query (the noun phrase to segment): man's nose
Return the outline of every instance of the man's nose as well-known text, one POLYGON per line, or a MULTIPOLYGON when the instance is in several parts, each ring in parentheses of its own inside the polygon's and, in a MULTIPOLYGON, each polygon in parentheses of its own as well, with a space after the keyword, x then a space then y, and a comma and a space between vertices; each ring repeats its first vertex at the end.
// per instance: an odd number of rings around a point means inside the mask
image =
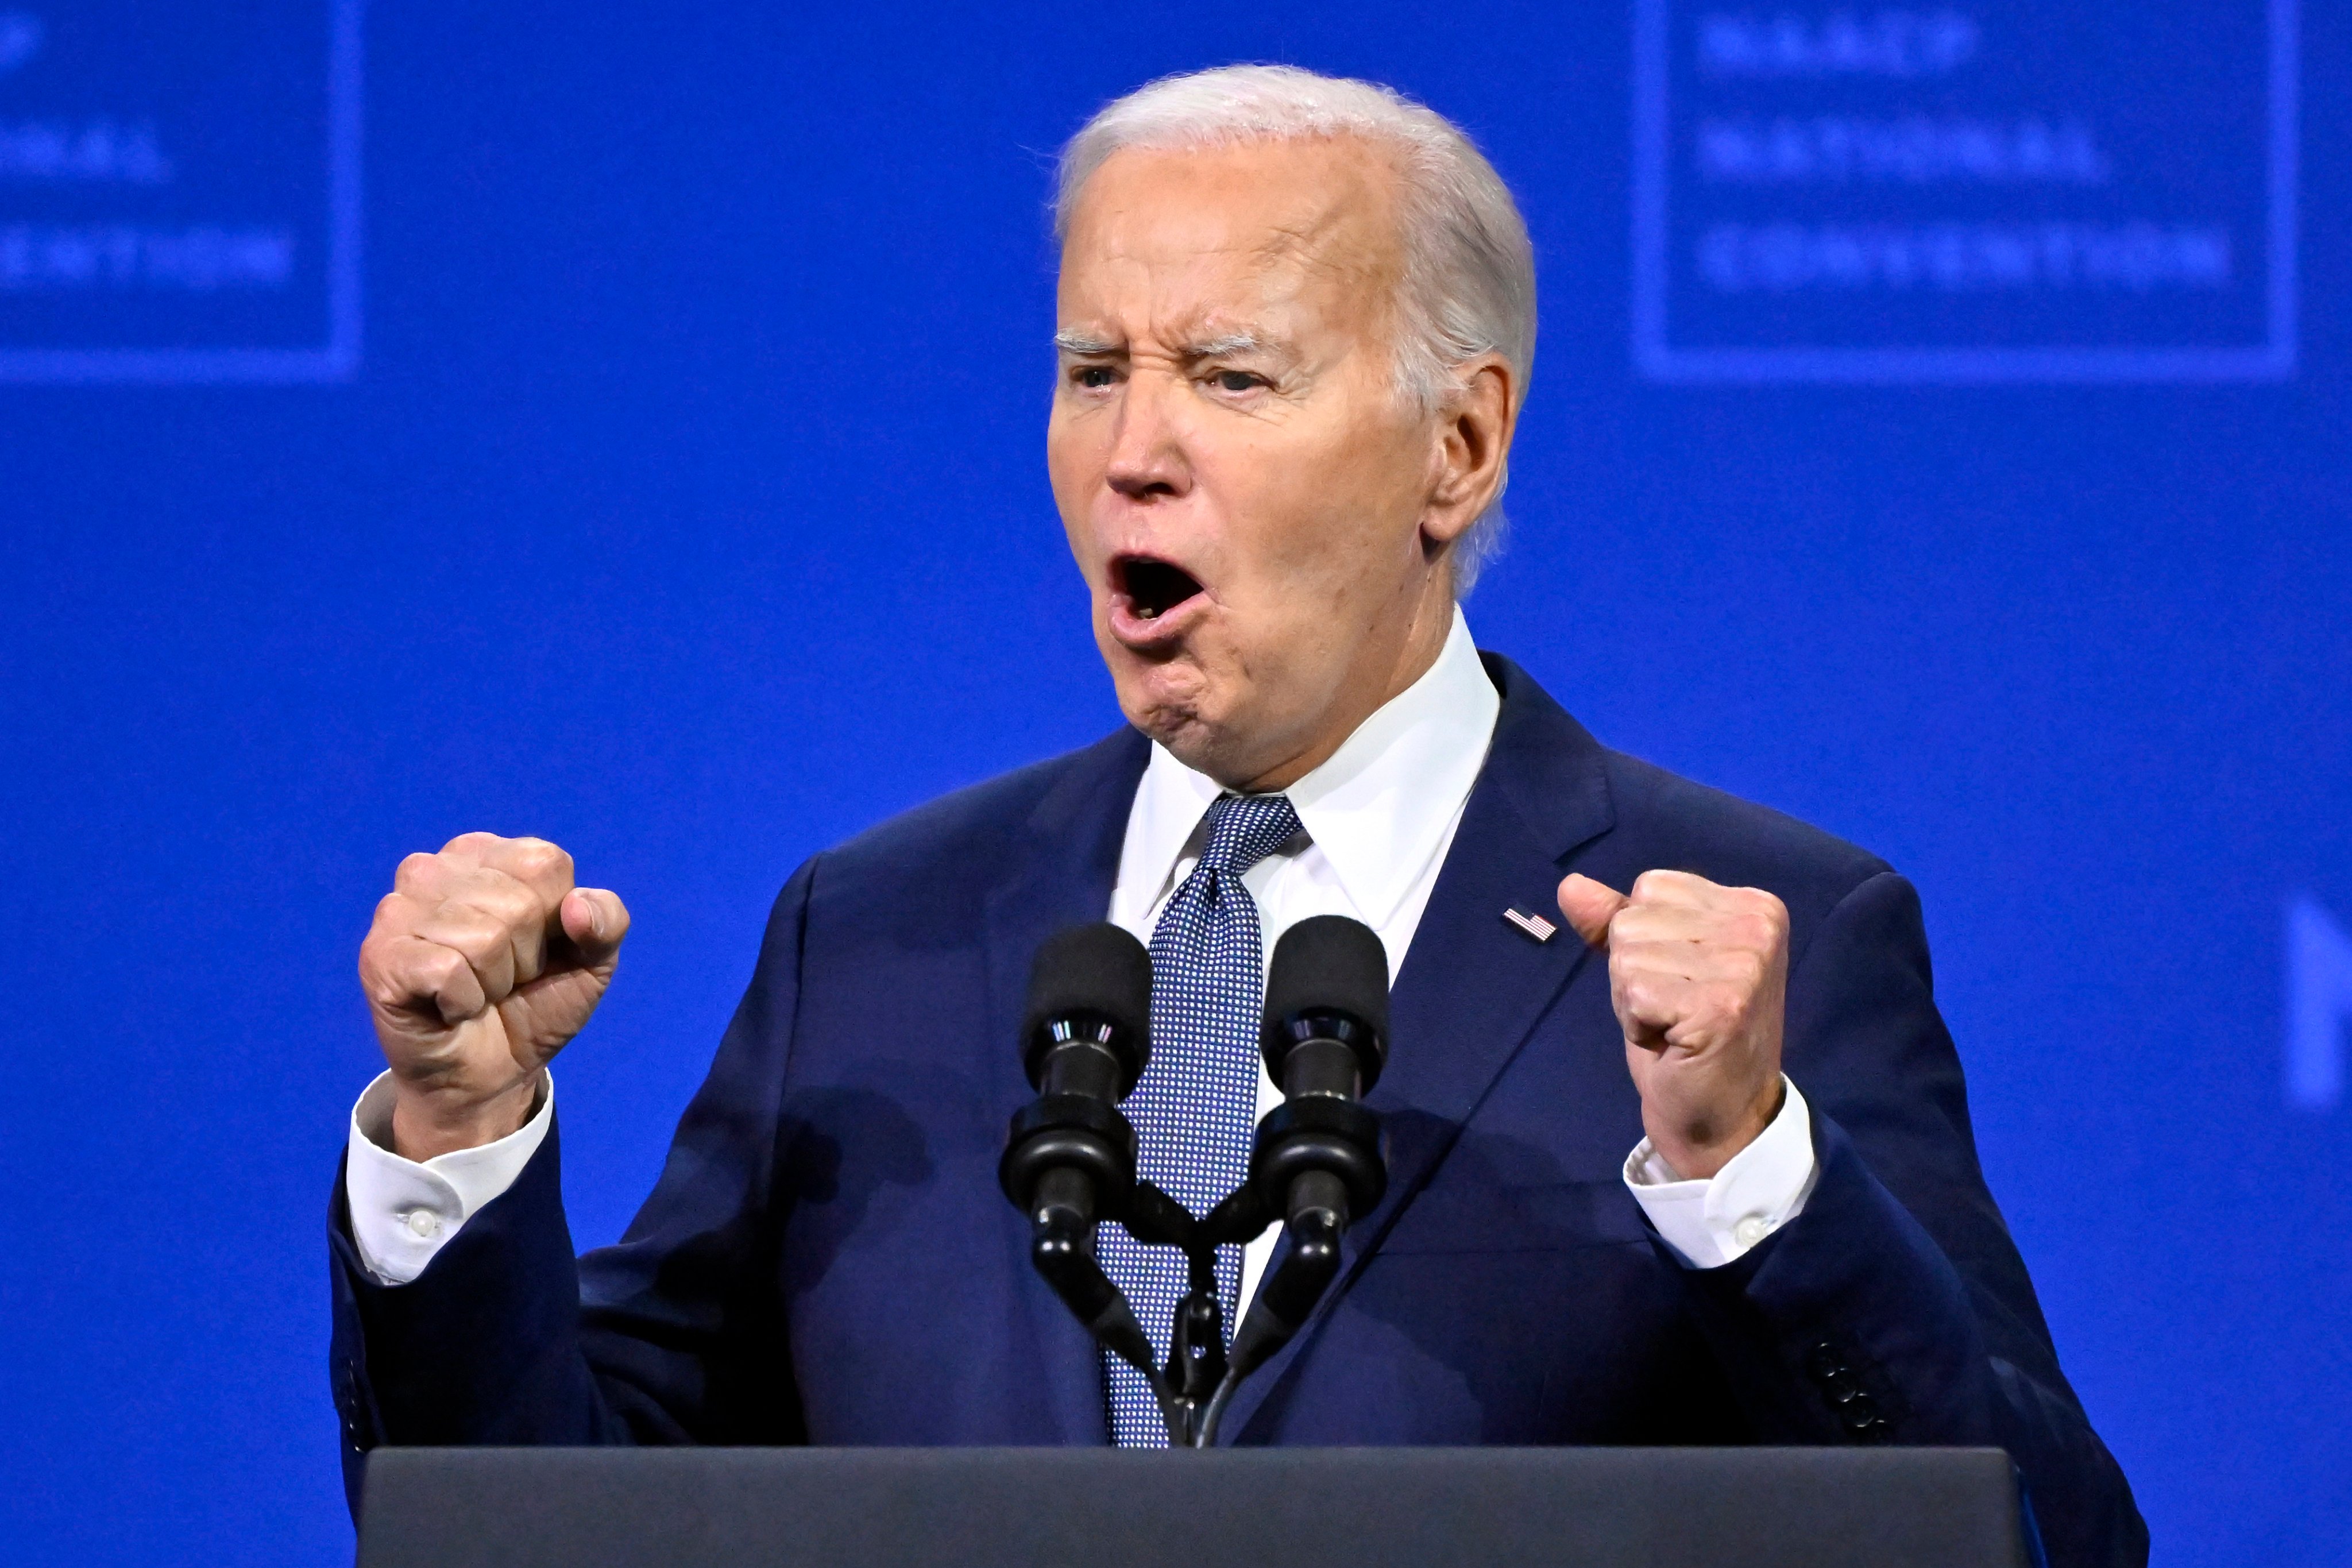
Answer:
POLYGON ((1177 403, 1184 392, 1181 377, 1148 373, 1131 374, 1119 400, 1106 476, 1108 487, 1129 500, 1145 500, 1156 497, 1178 497, 1189 492, 1191 477, 1181 408, 1177 403))

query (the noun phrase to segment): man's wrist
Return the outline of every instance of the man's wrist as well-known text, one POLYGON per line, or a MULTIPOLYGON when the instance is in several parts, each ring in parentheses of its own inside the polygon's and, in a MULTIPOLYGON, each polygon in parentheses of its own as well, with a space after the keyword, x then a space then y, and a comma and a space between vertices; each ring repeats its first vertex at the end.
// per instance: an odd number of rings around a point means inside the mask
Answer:
POLYGON ((514 1133, 487 1144, 450 1151, 424 1163, 406 1158, 394 1148, 393 1124, 397 1080, 386 1070, 361 1095, 351 1115, 345 1179, 352 1237, 365 1271, 381 1285, 398 1286, 415 1280, 474 1214, 506 1192, 537 1156, 553 1127, 554 1092, 551 1073, 535 1074, 537 1093, 530 1121, 514 1133))
POLYGON ((1709 1269, 1738 1259, 1802 1213, 1819 1172, 1812 1152, 1812 1121, 1803 1094, 1792 1083, 1788 1085, 1771 1124, 1710 1178, 1686 1178, 1665 1161, 1645 1138, 1628 1157, 1623 1171, 1624 1182, 1657 1233, 1686 1267, 1709 1269))
POLYGON ((1644 1131, 1652 1148, 1682 1179, 1709 1181, 1770 1127, 1786 1103, 1786 1079, 1776 1070, 1766 1089, 1738 1121, 1720 1131, 1706 1123, 1667 1127, 1654 1124, 1648 1107, 1644 1105, 1644 1131))
POLYGON ((405 1085, 394 1079, 390 1151, 417 1163, 441 1155, 486 1145, 513 1135, 531 1121, 541 1097, 545 1075, 544 1068, 485 1099, 467 1099, 447 1089, 434 1089, 405 1085))

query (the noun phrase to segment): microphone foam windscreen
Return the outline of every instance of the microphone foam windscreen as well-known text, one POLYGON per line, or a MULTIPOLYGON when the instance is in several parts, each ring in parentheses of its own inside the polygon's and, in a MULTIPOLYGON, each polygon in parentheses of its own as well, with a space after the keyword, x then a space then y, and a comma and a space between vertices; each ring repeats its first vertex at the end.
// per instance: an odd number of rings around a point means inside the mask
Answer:
POLYGON ((1282 1021, 1305 1012, 1344 1013, 1367 1026, 1384 1046, 1389 1029, 1389 973, 1385 950, 1378 935, 1360 921, 1344 916, 1328 915, 1306 919, 1290 927, 1277 942, 1267 983, 1265 1012, 1269 1034, 1282 1021))
POLYGON ((1146 947, 1127 931, 1108 921, 1058 931, 1040 946, 1034 960, 1021 1039, 1024 1058, 1035 1048, 1043 1029, 1054 1020, 1083 1014, 1105 1017, 1116 1026, 1120 1039, 1114 1043, 1123 1058, 1132 1052, 1133 1061, 1122 1061, 1130 1080, 1139 1076, 1148 1052, 1150 1004, 1151 964, 1146 947))

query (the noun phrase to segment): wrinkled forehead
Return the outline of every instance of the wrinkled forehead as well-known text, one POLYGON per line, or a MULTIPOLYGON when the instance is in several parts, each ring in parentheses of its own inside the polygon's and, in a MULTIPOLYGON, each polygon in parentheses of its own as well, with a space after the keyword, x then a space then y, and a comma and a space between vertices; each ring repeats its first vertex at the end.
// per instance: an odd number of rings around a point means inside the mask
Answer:
POLYGON ((1332 137, 1257 142, 1168 150, 1129 147, 1113 154, 1087 181, 1074 204, 1062 257, 1059 300, 1064 323, 1144 310, 1155 318, 1245 316, 1268 309, 1307 311, 1335 322, 1383 317, 1403 267, 1391 168, 1385 155, 1358 139, 1332 137))

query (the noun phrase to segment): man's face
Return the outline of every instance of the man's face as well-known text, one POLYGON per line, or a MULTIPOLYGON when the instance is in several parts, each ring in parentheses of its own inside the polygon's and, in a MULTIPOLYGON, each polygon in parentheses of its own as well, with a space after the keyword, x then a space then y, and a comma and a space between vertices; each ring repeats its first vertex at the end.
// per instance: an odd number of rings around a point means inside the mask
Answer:
POLYGON ((1468 517, 1424 527, 1444 464, 1438 426, 1394 389, 1391 311, 1403 259, 1393 215, 1392 176, 1378 154, 1356 141, 1315 139, 1173 152, 1120 151, 1087 181, 1070 219, 1058 287, 1059 366, 1047 440, 1052 485, 1073 552, 1091 588, 1096 635, 1128 718, 1189 764, 1236 787, 1280 787, 1317 763, 1434 653, 1452 612, 1445 566, 1434 554, 1468 517))

